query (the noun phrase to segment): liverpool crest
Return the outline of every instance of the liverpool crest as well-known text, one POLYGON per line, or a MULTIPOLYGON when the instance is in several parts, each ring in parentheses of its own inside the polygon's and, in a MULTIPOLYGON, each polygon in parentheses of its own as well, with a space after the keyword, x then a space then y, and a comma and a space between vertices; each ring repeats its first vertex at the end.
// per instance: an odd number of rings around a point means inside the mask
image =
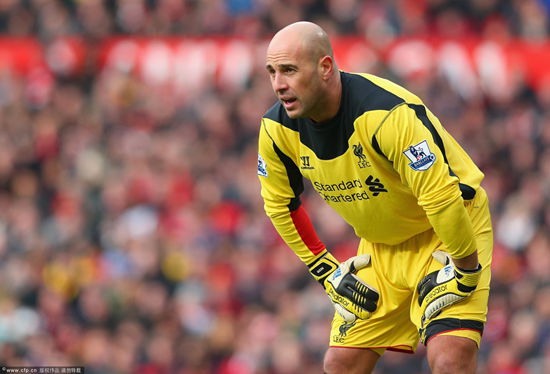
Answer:
POLYGON ((359 143, 352 146, 354 155, 358 157, 358 164, 360 168, 364 168, 370 166, 369 162, 367 160, 363 150, 363 146, 359 143))

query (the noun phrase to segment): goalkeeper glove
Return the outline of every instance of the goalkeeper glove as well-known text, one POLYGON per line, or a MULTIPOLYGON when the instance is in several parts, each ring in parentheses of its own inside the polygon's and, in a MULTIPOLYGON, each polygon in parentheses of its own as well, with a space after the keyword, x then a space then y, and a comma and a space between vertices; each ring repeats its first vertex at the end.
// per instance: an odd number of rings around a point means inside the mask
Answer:
POLYGON ((379 297, 379 292, 359 278, 354 274, 359 270, 367 266, 370 262, 370 255, 364 255, 352 257, 341 263, 327 251, 313 263, 308 265, 309 271, 313 276, 324 288, 338 313, 343 318, 348 322, 353 322, 357 317, 361 319, 366 319, 370 317, 371 313, 375 311, 379 297))
POLYGON ((475 270, 466 270, 455 267, 449 255, 442 251, 435 251, 432 255, 435 259, 445 265, 442 269, 433 272, 424 277, 419 283, 417 288, 419 296, 418 301, 422 311, 422 320, 423 322, 437 316, 443 309, 466 298, 475 290, 480 278, 482 266, 479 264, 475 270))

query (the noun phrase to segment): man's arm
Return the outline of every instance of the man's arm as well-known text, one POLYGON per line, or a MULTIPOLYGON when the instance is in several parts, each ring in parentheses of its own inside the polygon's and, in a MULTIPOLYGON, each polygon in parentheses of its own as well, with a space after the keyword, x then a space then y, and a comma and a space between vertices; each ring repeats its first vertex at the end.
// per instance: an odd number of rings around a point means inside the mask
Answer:
POLYGON ((355 276, 356 272, 370 263, 370 256, 357 256, 349 259, 341 264, 325 247, 319 239, 306 211, 301 204, 299 196, 303 190, 302 176, 293 160, 281 150, 269 133, 266 128, 265 122, 262 122, 259 140, 258 173, 262 188, 261 193, 264 200, 264 208, 281 237, 307 266, 310 273, 324 288, 334 305, 337 312, 347 321, 351 321, 358 317, 364 319, 368 318, 371 312, 375 310, 379 295, 377 291, 355 276))
POLYGON ((443 141, 446 134, 436 118, 431 116, 425 107, 418 104, 414 105, 405 103, 393 109, 380 126, 374 136, 382 152, 389 160, 405 185, 409 187, 418 200, 418 204, 423 208, 434 230, 445 245, 448 252, 455 259, 464 259, 462 264, 467 266, 474 265, 476 258, 476 246, 472 224, 463 202, 462 193, 459 187, 460 180, 449 165, 443 141), (411 149, 421 149, 426 154, 422 157, 415 156, 411 149))
POLYGON ((477 268, 479 264, 477 251, 476 251, 471 254, 463 258, 453 258, 453 263, 459 268, 465 269, 468 270, 473 270, 477 268))
POLYGON ((440 259, 433 255, 445 265, 441 270, 426 275, 418 284, 418 300, 423 313, 423 321, 429 320, 439 314, 441 310, 467 297, 476 289, 481 273, 481 267, 478 262, 476 245, 472 223, 465 207, 461 189, 459 187, 460 180, 449 164, 443 139, 447 135, 435 117, 422 105, 403 104, 393 110, 386 123, 380 126, 376 138, 380 149, 392 163, 404 184, 409 187, 426 213, 428 219, 452 260, 447 257, 440 259))
POLYGON ((264 201, 264 208, 266 213, 271 220, 279 234, 282 238, 304 263, 309 264, 321 255, 326 249, 324 244, 319 239, 305 210, 301 205, 300 196, 304 189, 302 176, 298 168, 290 156, 281 149, 267 131, 265 122, 269 120, 263 119, 260 130, 259 139, 258 174, 261 185, 261 194, 264 201))

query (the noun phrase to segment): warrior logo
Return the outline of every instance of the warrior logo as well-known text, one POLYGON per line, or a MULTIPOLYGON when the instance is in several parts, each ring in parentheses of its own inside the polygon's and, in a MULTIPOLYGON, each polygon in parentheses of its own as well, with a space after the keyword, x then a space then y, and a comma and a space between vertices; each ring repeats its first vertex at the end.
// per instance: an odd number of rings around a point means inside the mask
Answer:
POLYGON ((310 157, 308 156, 300 156, 301 162, 301 169, 313 169, 313 168, 310 164, 310 157))
POLYGON ((426 140, 425 140, 415 145, 411 145, 403 152, 411 162, 410 161, 409 165, 412 169, 418 171, 424 171, 430 168, 434 163, 437 157, 432 153, 430 151, 428 144, 426 140))
POLYGON ((358 162, 359 167, 361 168, 370 167, 370 163, 367 160, 365 154, 364 154, 362 145, 359 143, 354 145, 353 146, 353 151, 354 155, 358 157, 359 161, 358 162))

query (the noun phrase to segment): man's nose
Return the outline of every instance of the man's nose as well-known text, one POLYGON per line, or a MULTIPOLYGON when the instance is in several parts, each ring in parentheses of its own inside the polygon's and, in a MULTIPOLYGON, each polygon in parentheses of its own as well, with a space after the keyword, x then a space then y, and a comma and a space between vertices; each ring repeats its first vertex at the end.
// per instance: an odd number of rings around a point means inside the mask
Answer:
POLYGON ((287 81, 282 74, 275 73, 272 84, 275 92, 280 92, 286 90, 288 87, 287 81))

